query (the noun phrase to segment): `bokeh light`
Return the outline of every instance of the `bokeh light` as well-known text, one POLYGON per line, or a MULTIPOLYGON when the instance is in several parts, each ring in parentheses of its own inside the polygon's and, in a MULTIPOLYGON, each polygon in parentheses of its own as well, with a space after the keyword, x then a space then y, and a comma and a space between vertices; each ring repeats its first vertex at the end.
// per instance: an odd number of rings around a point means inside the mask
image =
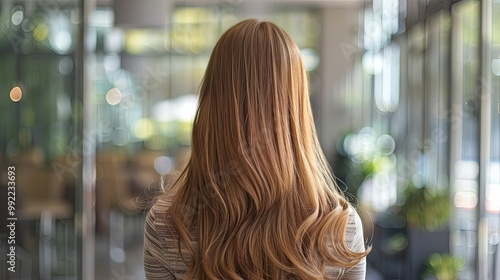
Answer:
POLYGON ((49 34, 49 29, 47 25, 43 23, 37 25, 34 30, 33 33, 34 39, 40 42, 41 42, 45 40, 49 34))
POLYGON ((17 86, 13 88, 12 89, 10 92, 10 99, 15 102, 17 102, 21 100, 23 93, 20 87, 17 86))
POLYGON ((14 25, 18 25, 21 24, 24 18, 24 14, 22 10, 18 10, 13 13, 12 12, 11 20, 14 25))
POLYGON ((142 140, 150 138, 154 133, 154 125, 152 121, 146 118, 143 118, 138 120, 132 124, 132 134, 137 138, 142 140))
POLYGON ((111 105, 115 105, 119 104, 122 98, 122 94, 120 90, 117 88, 113 88, 109 90, 106 95, 106 99, 107 103, 111 105))
POLYGON ((71 74, 71 73, 73 70, 74 64, 73 66, 73 61, 71 57, 65 56, 60 59, 58 65, 58 69, 60 74, 65 76, 71 74))
POLYGON ((395 141, 393 137, 387 134, 383 134, 385 135, 381 135, 377 140, 377 146, 379 147, 381 154, 385 155, 389 155, 393 153, 395 149, 396 145, 395 141))
POLYGON ((72 38, 70 32, 65 30, 61 30, 57 32, 53 34, 53 35, 50 39, 50 44, 54 49, 60 53, 67 53, 69 50, 71 46, 72 42, 72 38))
POLYGON ((307 71, 311 71, 315 70, 318 66, 320 61, 318 53, 313 49, 307 48, 301 50, 301 55, 303 59, 307 71))
POLYGON ((173 168, 173 161, 170 157, 164 156, 160 156, 156 158, 154 162, 154 167, 157 172, 162 175, 169 173, 173 168))

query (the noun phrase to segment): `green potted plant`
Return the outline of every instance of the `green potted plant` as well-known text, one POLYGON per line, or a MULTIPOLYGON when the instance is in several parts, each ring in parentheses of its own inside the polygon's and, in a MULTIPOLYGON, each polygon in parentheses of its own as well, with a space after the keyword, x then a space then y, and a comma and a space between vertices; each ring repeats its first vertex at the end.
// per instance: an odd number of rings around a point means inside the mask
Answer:
POLYGON ((406 199, 403 205, 399 209, 398 214, 403 216, 406 219, 407 227, 417 228, 428 231, 433 231, 440 230, 447 227, 450 216, 450 201, 448 192, 439 190, 425 186, 418 188, 411 184, 410 184, 405 191, 406 195, 406 199))
POLYGON ((430 256, 436 253, 445 253, 449 252, 449 241, 450 235, 448 226, 450 215, 450 205, 449 194, 446 188, 441 188, 425 186, 419 188, 411 183, 406 190, 406 199, 402 206, 397 211, 398 215, 406 220, 406 225, 405 229, 408 240, 407 256, 409 268, 408 273, 408 279, 415 279, 422 270, 430 256))

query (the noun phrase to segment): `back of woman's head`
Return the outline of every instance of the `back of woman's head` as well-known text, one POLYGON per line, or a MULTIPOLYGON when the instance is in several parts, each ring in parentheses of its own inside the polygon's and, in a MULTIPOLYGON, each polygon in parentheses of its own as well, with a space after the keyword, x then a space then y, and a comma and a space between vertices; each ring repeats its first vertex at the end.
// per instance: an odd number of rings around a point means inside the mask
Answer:
POLYGON ((326 265, 349 267, 354 265, 366 254, 352 252, 346 245, 343 237, 349 214, 348 203, 337 189, 317 140, 309 100, 307 76, 298 47, 285 31, 271 22, 249 19, 238 23, 223 34, 213 50, 201 87, 198 111, 193 125, 191 158, 185 170, 172 188, 172 203, 168 215, 180 237, 180 245, 187 248, 190 255, 186 259, 190 268, 187 276, 203 279, 282 279, 289 277, 304 279, 323 279, 326 265))

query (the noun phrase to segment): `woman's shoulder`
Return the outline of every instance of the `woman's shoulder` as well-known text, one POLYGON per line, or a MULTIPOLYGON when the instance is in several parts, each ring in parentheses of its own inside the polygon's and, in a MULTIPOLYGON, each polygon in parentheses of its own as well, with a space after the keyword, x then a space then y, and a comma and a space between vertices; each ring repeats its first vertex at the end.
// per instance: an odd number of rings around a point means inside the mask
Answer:
POLYGON ((146 223, 150 226, 145 228, 147 230, 154 231, 154 232, 161 242, 164 247, 168 248, 176 248, 175 242, 178 240, 178 235, 173 222, 170 217, 169 210, 171 204, 170 200, 160 197, 154 204, 150 209, 148 213, 146 219, 146 223))
POLYGON ((362 223, 360 217, 357 211, 354 207, 354 206, 350 205, 348 209, 349 215, 345 232, 346 240, 351 240, 351 242, 354 237, 361 235, 361 237, 363 232, 362 223))
MULTIPOLYGON (((345 210, 348 211, 348 218, 347 223, 345 229, 344 238, 345 244, 351 251, 356 252, 363 252, 366 250, 362 222, 357 210, 353 205, 349 205, 348 209, 345 210)), ((340 268, 338 276, 339 279, 364 279, 365 275, 365 265, 366 259, 362 258, 358 264, 353 267, 349 268, 340 268)))
POLYGON ((150 211, 155 212, 166 212, 169 208, 171 204, 171 199, 168 199, 164 196, 159 196, 151 208, 150 211))
POLYGON ((170 201, 162 197, 159 197, 149 210, 146 217, 146 222, 148 226, 145 230, 154 230, 156 235, 160 237, 166 237, 168 233, 166 230, 168 228, 167 224, 168 222, 166 218, 167 217, 166 213, 170 207, 170 201))
MULTIPOLYGON (((151 246, 150 250, 157 256, 161 256, 159 261, 178 279, 182 279, 187 270, 187 268, 179 252, 178 239, 178 235, 172 222, 169 217, 168 213, 171 203, 166 199, 160 197, 149 210, 146 218, 145 237, 151 237, 152 242, 148 242, 151 246)), ((182 253, 187 253, 184 249, 182 253)))

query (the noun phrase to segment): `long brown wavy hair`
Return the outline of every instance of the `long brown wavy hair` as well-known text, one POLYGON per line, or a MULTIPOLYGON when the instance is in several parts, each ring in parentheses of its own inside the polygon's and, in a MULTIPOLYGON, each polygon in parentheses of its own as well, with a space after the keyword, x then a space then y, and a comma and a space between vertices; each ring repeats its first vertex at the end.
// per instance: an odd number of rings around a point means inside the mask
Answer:
POLYGON ((186 279, 326 279, 325 266, 352 267, 364 258, 368 252, 354 252, 345 244, 344 235, 349 215, 349 204, 335 183, 317 138, 309 100, 307 74, 297 45, 285 31, 271 22, 249 19, 238 23, 224 33, 214 48, 200 89, 199 106, 193 125, 191 155, 186 167, 165 195, 172 202, 166 217, 179 236, 179 251, 189 268, 186 279))

